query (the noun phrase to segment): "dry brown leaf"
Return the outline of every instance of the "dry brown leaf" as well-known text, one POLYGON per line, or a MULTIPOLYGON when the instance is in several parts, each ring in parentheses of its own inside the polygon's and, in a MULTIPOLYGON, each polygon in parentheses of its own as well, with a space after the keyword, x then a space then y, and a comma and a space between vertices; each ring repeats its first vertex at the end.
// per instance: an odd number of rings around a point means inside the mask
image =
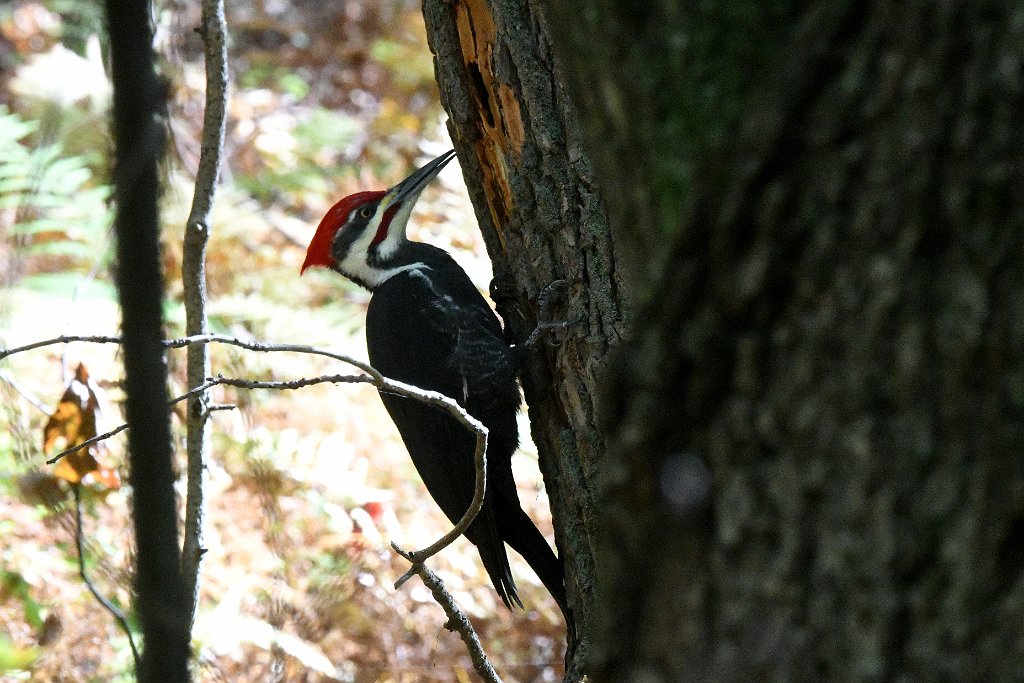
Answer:
MULTIPOLYGON (((86 367, 80 362, 57 407, 44 428, 43 441, 43 452, 48 453, 73 447, 97 435, 97 418, 99 410, 99 401, 96 385, 91 381, 86 367)), ((66 456, 59 461, 54 470, 54 475, 71 483, 80 483, 88 474, 105 488, 118 488, 120 484, 119 474, 114 470, 102 467, 95 457, 95 444, 66 456)))

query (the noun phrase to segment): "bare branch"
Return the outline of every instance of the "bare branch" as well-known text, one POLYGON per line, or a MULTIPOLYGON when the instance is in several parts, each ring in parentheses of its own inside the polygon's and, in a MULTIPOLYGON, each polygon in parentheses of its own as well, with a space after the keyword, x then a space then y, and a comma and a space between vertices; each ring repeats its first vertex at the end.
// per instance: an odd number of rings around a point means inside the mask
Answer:
POLYGON ((0 380, 6 383, 34 407, 48 415, 52 412, 50 408, 41 401, 31 392, 27 389, 21 386, 19 382, 5 370, 0 370, 0 380))
POLYGON ((101 343, 107 343, 122 344, 122 339, 118 336, 111 336, 97 335, 93 336, 73 335, 62 335, 62 336, 34 342, 23 346, 6 349, 0 348, 0 361, 12 355, 52 345, 78 342, 101 343))
POLYGON ((234 410, 239 407, 235 404, 207 404, 206 411, 208 414, 217 411, 223 411, 234 410))
MULTIPOLYGON (((467 647, 475 670, 486 683, 502 683, 500 678, 489 661, 477 635, 470 621, 457 605, 451 595, 446 589, 440 577, 422 563, 415 563, 410 571, 419 576, 448 617, 448 622, 444 625, 448 630, 457 632, 467 647)), ((408 559, 411 554, 392 544, 394 550, 408 559)))
POLYGON ((318 377, 279 381, 266 381, 231 378, 220 376, 208 379, 207 384, 211 386, 221 385, 249 389, 293 390, 313 385, 327 383, 373 383, 372 378, 364 375, 324 375, 318 377))
MULTIPOLYGON (((376 379, 382 380, 383 376, 368 364, 345 355, 316 347, 306 345, 265 343, 248 341, 226 335, 210 334, 200 334, 187 337, 165 340, 161 343, 167 348, 181 348, 196 344, 220 343, 259 352, 292 352, 323 356, 344 362, 355 367, 376 379)), ((23 346, 6 349, 0 348, 0 361, 12 355, 53 345, 78 342, 119 344, 123 341, 117 336, 96 335, 92 336, 74 335, 64 335, 57 337, 31 343, 23 346)))
MULTIPOLYGON (((219 343, 238 347, 257 352, 290 352, 324 356, 352 365, 376 380, 384 380, 383 376, 368 364, 348 356, 324 349, 306 345, 253 342, 225 335, 211 334, 204 334, 169 340, 165 340, 164 345, 168 348, 180 348, 195 344, 219 343)), ((0 360, 4 356, 0 352, 0 360)))
MULTIPOLYGON (((210 219, 219 171, 225 131, 225 115, 228 83, 227 76, 226 25, 223 0, 202 0, 201 34, 205 48, 206 82, 206 99, 200 156, 190 213, 186 223, 183 241, 182 276, 187 335, 204 334, 208 331, 206 280, 206 247, 210 231, 210 219)), ((205 426, 209 417, 208 396, 205 391, 189 399, 186 417, 187 487, 181 569, 190 603, 190 630, 198 605, 200 563, 204 553, 202 531, 205 508, 205 475, 210 446, 205 426)), ((209 351, 203 343, 188 346, 187 357, 187 384, 190 389, 201 386, 210 371, 209 351)))
MULTIPOLYGON (((126 423, 124 423, 109 431, 86 440, 57 454, 45 462, 48 464, 53 464, 65 457, 98 442, 112 437, 125 430, 130 426, 126 423)), ((213 385, 206 386, 201 386, 173 399, 168 402, 168 408, 196 394, 201 393, 213 385)))
POLYGON ((112 437, 125 430, 130 426, 126 423, 124 423, 109 431, 90 438, 57 454, 45 462, 48 464, 54 464, 65 457, 99 442, 112 437))

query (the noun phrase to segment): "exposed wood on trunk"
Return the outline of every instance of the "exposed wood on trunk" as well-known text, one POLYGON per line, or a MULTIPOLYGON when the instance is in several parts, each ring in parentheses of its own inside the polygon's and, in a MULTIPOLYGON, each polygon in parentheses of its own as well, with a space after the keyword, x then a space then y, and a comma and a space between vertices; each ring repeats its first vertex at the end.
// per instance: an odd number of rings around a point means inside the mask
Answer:
POLYGON ((423 5, 443 102, 499 286, 496 304, 516 341, 525 340, 537 322, 539 296, 553 281, 565 280, 563 306, 552 306, 556 316, 578 321, 555 339, 555 345, 541 344, 529 359, 523 380, 532 428, 553 509, 559 554, 566 560, 569 598, 574 607, 582 640, 577 659, 570 663, 568 678, 578 678, 589 640, 587 632, 593 600, 593 572, 597 527, 593 499, 597 464, 606 447, 599 423, 598 387, 608 353, 619 341, 624 329, 624 305, 604 209, 593 186, 591 165, 580 145, 575 113, 566 99, 552 58, 544 19, 535 8, 520 3, 475 1, 450 3, 430 0, 423 5))

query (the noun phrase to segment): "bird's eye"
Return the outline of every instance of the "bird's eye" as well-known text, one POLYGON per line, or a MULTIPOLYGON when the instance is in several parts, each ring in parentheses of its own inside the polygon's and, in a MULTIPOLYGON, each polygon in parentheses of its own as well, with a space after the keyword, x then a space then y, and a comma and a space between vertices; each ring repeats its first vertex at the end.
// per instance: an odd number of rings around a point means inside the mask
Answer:
POLYGON ((359 215, 364 218, 368 218, 373 215, 373 211, 367 207, 365 207, 359 210, 359 215))

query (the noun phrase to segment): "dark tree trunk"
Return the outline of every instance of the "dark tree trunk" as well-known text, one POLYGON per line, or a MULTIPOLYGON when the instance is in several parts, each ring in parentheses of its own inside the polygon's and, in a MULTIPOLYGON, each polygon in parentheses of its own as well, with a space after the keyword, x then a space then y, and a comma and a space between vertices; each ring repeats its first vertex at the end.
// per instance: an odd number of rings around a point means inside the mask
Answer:
POLYGON ((613 235, 638 255, 629 280, 649 296, 639 312, 630 354, 621 356, 604 394, 611 412, 602 504, 609 542, 601 545, 596 678, 607 681, 749 680, 818 681, 1020 681, 1024 656, 1024 172, 1024 13, 1019 2, 838 1, 791 3, 619 3, 612 0, 551 2, 556 40, 612 217, 613 235), (654 257, 661 240, 671 243, 666 260, 654 257))
POLYGON ((527 338, 538 316, 538 299, 548 289, 549 316, 578 321, 556 336, 557 345, 539 344, 523 377, 531 424, 553 510, 557 547, 566 564, 567 588, 581 638, 576 659, 569 666, 569 678, 579 678, 579 665, 587 649, 593 595, 595 544, 598 526, 593 499, 597 463, 606 446, 598 421, 597 391, 606 356, 623 333, 623 301, 606 216, 594 187, 590 162, 581 145, 576 118, 553 63, 547 29, 537 9, 508 1, 447 2, 443 0, 425 0, 424 11, 443 103, 450 116, 449 125, 499 284, 495 303, 517 341, 527 338), (560 288, 547 287, 560 279, 566 283, 560 288))
POLYGON ((107 2, 114 98, 116 234, 117 238, 117 285, 121 304, 125 376, 125 409, 129 430, 128 445, 137 559, 135 582, 137 611, 145 642, 138 678, 141 682, 175 682, 188 680, 189 634, 189 608, 179 567, 177 522, 167 390, 167 373, 162 342, 162 283, 159 258, 157 201, 159 188, 157 163, 163 149, 162 133, 156 117, 161 101, 152 52, 148 2, 107 2))

